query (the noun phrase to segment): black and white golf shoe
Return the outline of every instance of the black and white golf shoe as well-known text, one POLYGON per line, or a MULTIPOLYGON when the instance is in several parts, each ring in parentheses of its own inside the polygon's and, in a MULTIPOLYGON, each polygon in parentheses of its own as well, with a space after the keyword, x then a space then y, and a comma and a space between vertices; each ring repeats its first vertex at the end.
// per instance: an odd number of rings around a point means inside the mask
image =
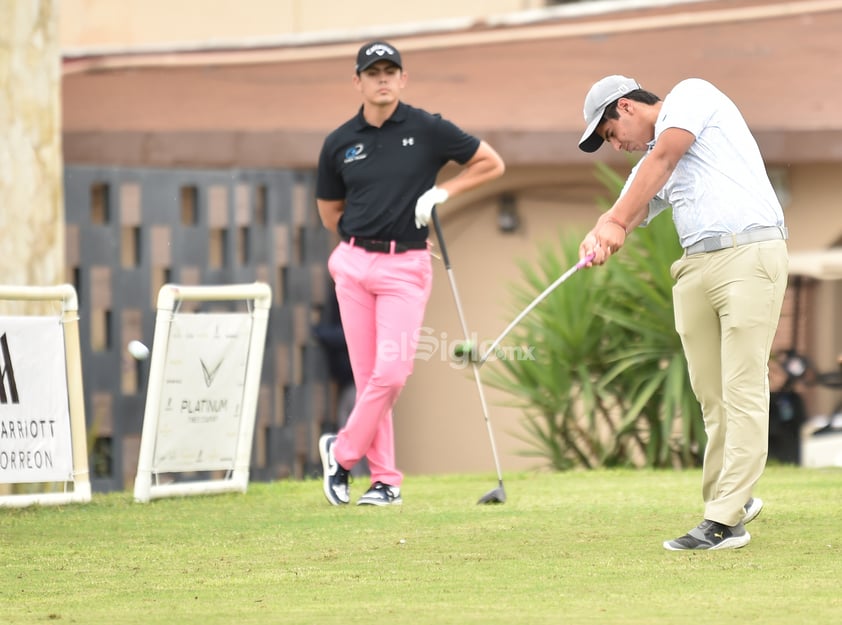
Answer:
POLYGON ((371 488, 358 500, 357 505, 372 505, 381 506, 398 505, 402 504, 402 500, 399 487, 391 486, 378 481, 371 485, 371 488))
POLYGON ((759 498, 750 498, 744 506, 744 515, 742 519, 742 524, 747 524, 756 518, 760 513, 763 507, 763 501, 759 498))
POLYGON ((319 449, 323 467, 323 490, 328 501, 333 505, 344 505, 350 502, 349 488, 349 471, 345 470, 336 460, 333 453, 333 446, 337 438, 336 435, 327 434, 320 436, 319 449))
POLYGON ((709 520, 705 520, 683 536, 663 543, 664 548, 671 551, 692 550, 706 550, 735 549, 745 546, 750 540, 750 535, 746 530, 742 522, 733 527, 709 520))

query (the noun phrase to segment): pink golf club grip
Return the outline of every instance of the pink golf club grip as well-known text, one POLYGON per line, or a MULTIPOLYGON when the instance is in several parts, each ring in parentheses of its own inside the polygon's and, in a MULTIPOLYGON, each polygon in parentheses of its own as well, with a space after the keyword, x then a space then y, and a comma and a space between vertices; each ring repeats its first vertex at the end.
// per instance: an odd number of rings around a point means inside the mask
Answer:
POLYGON ((592 261, 596 254, 593 253, 589 254, 580 260, 576 265, 577 269, 580 269, 587 265, 588 263, 592 261))

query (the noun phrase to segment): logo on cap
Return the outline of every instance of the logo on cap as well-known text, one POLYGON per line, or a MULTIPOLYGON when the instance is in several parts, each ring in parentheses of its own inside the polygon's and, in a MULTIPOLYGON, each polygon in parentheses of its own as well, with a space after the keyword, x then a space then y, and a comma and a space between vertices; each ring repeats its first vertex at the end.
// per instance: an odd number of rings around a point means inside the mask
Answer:
POLYGON ((365 51, 366 56, 371 56, 373 53, 379 56, 390 55, 390 56, 395 54, 395 50, 387 45, 381 43, 377 43, 370 47, 365 51))
POLYGON ((400 68, 402 67, 401 56, 397 49, 396 49, 386 42, 382 41, 373 41, 365 44, 359 48, 356 59, 356 70, 358 73, 372 66, 380 60, 388 61, 400 68))

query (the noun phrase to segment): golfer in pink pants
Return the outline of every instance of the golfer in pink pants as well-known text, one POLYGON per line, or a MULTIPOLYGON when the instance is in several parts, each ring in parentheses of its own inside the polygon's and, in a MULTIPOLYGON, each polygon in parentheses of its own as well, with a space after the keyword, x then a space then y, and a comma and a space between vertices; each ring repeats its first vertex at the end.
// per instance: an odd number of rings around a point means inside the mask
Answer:
POLYGON ((342 240, 330 256, 328 267, 335 282, 337 299, 357 390, 356 403, 345 426, 336 434, 324 434, 318 443, 324 470, 323 492, 331 505, 349 504, 349 470, 365 456, 371 472, 371 486, 356 503, 381 506, 400 504, 403 476, 396 466, 392 409, 413 368, 414 357, 433 278, 427 239, 429 222, 434 206, 457 194, 503 174, 505 164, 490 146, 441 117, 403 103, 398 99, 407 79, 399 52, 387 42, 375 41, 359 48, 353 83, 362 96, 362 106, 356 115, 327 136, 320 153, 316 194, 320 216, 325 227, 338 233, 342 240), (437 186, 436 177, 443 166, 452 160, 464 166, 456 176, 437 186))

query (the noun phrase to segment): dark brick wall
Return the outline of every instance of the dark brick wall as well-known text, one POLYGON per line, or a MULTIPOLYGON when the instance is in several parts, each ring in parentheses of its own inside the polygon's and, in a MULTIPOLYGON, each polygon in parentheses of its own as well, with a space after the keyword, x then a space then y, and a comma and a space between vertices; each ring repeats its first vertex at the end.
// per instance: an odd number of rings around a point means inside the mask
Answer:
POLYGON ((92 481, 94 490, 132 490, 136 471, 149 362, 136 362, 127 354, 126 344, 134 338, 152 346, 158 291, 163 284, 203 285, 268 282, 273 294, 263 366, 251 466, 251 480, 301 477, 318 471, 315 441, 326 418, 331 394, 323 351, 313 339, 311 327, 318 322, 330 284, 325 265, 332 241, 320 223, 313 198, 314 175, 309 172, 270 170, 212 170, 136 169, 66 165, 65 178, 67 280, 77 288, 80 306, 80 338, 92 481))

